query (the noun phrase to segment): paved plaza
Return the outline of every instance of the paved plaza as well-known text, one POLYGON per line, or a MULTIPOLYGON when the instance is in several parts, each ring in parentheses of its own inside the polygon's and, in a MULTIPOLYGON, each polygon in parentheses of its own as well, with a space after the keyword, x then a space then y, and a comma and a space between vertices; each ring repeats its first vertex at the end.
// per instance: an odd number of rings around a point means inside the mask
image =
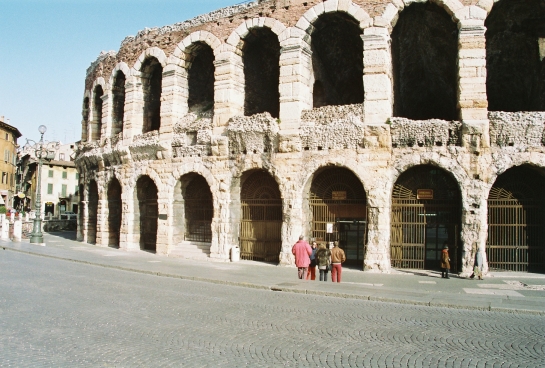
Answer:
MULTIPOLYGON (((32 254, 33 245, 3 242, 0 254, 0 366, 5 367, 130 367, 279 366, 442 367, 545 367, 545 316, 527 311, 504 312, 485 310, 413 305, 317 295, 310 292, 296 292, 298 283, 308 290, 320 283, 295 280, 296 269, 262 265, 200 263, 170 259, 147 253, 128 253, 113 249, 100 249, 47 235, 47 247, 40 247, 32 254), (146 270, 146 266, 168 269, 175 264, 186 269, 190 263, 213 276, 216 269, 226 274, 255 272, 254 279, 245 287, 161 275, 146 270), (275 272, 281 275, 272 282, 289 284, 294 292, 274 292, 275 288, 259 287, 262 276, 275 272), (104 258, 103 264, 90 261, 97 256, 104 258), (143 266, 136 270, 136 262, 143 266)), ((364 272, 347 270, 346 279, 358 280, 364 272)), ((321 283, 323 290, 342 285, 321 283)), ((437 287, 437 284, 416 282, 422 287, 437 287)), ((407 280, 418 280, 419 276, 400 276, 407 280)), ((388 283, 390 275, 378 275, 388 283)), ((437 280, 441 281, 470 282, 466 280, 437 280)), ((346 286, 355 285, 355 281, 347 281, 346 286)), ((536 285, 545 280, 536 278, 536 285)))

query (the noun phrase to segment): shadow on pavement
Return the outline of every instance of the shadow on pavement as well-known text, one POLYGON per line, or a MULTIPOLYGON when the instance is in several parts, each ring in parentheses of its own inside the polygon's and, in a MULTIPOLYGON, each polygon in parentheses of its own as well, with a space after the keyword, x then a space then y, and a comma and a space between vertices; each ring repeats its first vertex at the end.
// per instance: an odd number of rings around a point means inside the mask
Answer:
POLYGON ((76 232, 77 231, 63 231, 61 232, 48 232, 48 234, 49 234, 63 238, 68 240, 72 240, 75 241, 77 237, 76 232))

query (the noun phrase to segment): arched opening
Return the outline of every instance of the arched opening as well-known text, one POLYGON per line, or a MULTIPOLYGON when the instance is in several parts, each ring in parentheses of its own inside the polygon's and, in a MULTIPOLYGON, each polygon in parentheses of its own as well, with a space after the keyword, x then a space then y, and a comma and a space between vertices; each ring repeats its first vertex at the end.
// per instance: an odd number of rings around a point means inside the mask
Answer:
POLYGON ((125 74, 121 71, 117 71, 112 88, 113 99, 112 124, 112 136, 116 135, 123 131, 124 112, 125 98, 125 85, 126 79, 125 74))
POLYGON ((98 206, 99 198, 98 189, 96 181, 92 180, 88 186, 88 209, 87 216, 88 214, 87 227, 87 242, 91 244, 96 244, 97 230, 97 222, 98 206))
POLYGON ((545 3, 541 0, 502 0, 495 3, 485 23, 487 29, 486 34, 487 92, 490 111, 505 111, 509 112, 545 110, 545 63, 541 60, 545 55, 540 55, 539 38, 545 38, 545 3))
POLYGON ((162 78, 163 68, 157 59, 153 57, 149 57, 143 62, 141 69, 142 84, 144 99, 144 106, 143 133, 159 130, 161 122, 160 112, 161 108, 162 78))
POLYGON ((84 142, 89 140, 88 132, 89 128, 89 119, 90 107, 89 98, 85 97, 83 101, 82 117, 83 117, 82 138, 84 142))
POLYGON ((174 210, 175 242, 178 243, 182 241, 206 243, 210 243, 212 239, 211 225, 213 216, 213 197, 206 179, 200 175, 194 173, 190 173, 182 177, 176 187, 174 197, 174 210))
POLYGON ((100 140, 101 136, 102 126, 102 115, 103 99, 102 101, 103 91, 102 86, 98 85, 95 87, 94 94, 94 126, 92 130, 92 141, 100 140))
POLYGON ((136 193, 138 205, 138 209, 140 237, 140 249, 150 251, 156 252, 158 220, 158 191, 156 185, 150 177, 146 176, 141 176, 136 183, 136 193))
POLYGON ((501 270, 529 272, 545 272, 545 244, 543 240, 545 236, 545 175, 542 170, 535 169, 530 166, 518 166, 510 169, 498 177, 490 191, 488 199, 488 236, 486 248, 489 268, 493 270, 501 270))
POLYGON ((189 111, 205 112, 213 109, 214 105, 214 85, 215 77, 214 56, 213 51, 210 46, 203 42, 197 42, 190 46, 189 52, 191 64, 188 69, 188 86, 189 90, 188 103, 189 111))
POLYGON ((243 55, 245 86, 245 97, 244 110, 245 116, 250 116, 258 113, 269 112, 273 117, 278 118, 280 106, 279 101, 279 81, 280 69, 279 65, 280 53, 280 46, 278 38, 269 28, 264 27, 260 28, 252 28, 244 39, 243 55))
POLYGON ((364 97, 363 74, 363 42, 361 38, 362 31, 357 21, 349 15, 343 12, 322 14, 313 25, 314 29, 311 36, 312 61, 314 74, 313 99, 313 108, 330 105, 343 105, 363 103, 364 97))
POLYGON ((457 182, 445 170, 429 165, 421 165, 412 168, 403 173, 395 183, 392 195, 391 230, 391 265, 396 268, 413 269, 439 269, 441 252, 445 241, 449 246, 449 255, 451 259, 451 271, 458 272, 461 259, 461 246, 459 237, 461 226, 461 196, 457 182))
POLYGON ((412 3, 402 11, 392 33, 392 54, 394 89, 394 116, 417 120, 437 119, 450 120, 457 120, 459 116, 457 106, 458 74, 457 66, 458 54, 458 28, 446 11, 434 3, 412 3))
POLYGON ((120 232, 122 220, 123 213, 122 212, 122 198, 121 200, 122 189, 120 184, 118 180, 115 178, 111 180, 111 181, 108 187, 107 195, 108 201, 108 231, 109 235, 108 240, 108 244, 110 247, 114 247, 118 248, 120 243, 120 232))
POLYGON ((274 178, 268 172, 261 170, 256 170, 244 174, 242 178, 241 197, 241 210, 240 251, 242 259, 251 260, 256 260, 268 262, 278 262, 281 249, 282 203, 279 187, 274 178))
POLYGON ((318 244, 322 243, 327 244, 333 241, 339 241, 339 245, 345 252, 348 263, 356 264, 361 266, 364 261, 367 230, 367 221, 366 194, 362 183, 354 173, 346 168, 336 167, 327 167, 317 171, 310 187, 309 202, 312 214, 311 237, 315 239, 318 244))

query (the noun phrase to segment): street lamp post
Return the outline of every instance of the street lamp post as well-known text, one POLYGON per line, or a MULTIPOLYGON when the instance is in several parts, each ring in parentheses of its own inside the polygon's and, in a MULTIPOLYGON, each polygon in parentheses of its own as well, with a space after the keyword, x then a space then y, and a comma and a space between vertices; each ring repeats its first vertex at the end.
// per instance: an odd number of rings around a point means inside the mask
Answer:
POLYGON ((38 160, 36 197, 35 206, 35 215, 33 223, 33 229, 30 240, 30 243, 36 243, 40 244, 43 243, 43 235, 41 229, 42 225, 41 214, 41 170, 43 161, 50 161, 55 157, 55 153, 61 144, 55 141, 51 142, 45 141, 43 139, 44 134, 47 130, 46 125, 40 125, 38 129, 41 135, 39 143, 29 139, 28 139, 24 147, 25 149, 34 150, 36 157, 38 160))

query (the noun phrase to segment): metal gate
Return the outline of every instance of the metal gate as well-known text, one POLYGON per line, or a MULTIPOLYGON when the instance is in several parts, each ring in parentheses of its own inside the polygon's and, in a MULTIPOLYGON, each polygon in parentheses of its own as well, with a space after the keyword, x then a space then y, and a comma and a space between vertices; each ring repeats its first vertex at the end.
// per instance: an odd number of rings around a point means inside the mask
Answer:
POLYGON ((186 198, 184 203, 186 223, 185 230, 185 240, 199 242, 211 242, 212 237, 211 226, 213 215, 213 199, 207 182, 203 177, 199 176, 191 181, 186 190, 186 198))
POLYGON ((141 177, 137 183, 137 192, 139 204, 140 218, 140 241, 141 249, 156 251, 158 218, 158 197, 157 188, 152 180, 148 177, 141 177))
POLYGON ((243 185, 241 195, 240 255, 241 259, 250 260, 255 260, 269 262, 277 262, 281 251, 282 203, 278 186, 274 179, 267 173, 263 171, 257 171, 250 175, 243 185))
POLYGON ((545 248, 543 241, 545 235, 544 208, 543 201, 539 199, 539 191, 543 189, 539 185, 539 178, 531 177, 531 173, 523 168, 517 168, 505 174, 504 178, 500 177, 490 192, 488 200, 488 236, 486 249, 488 262, 490 269, 526 272, 545 272, 545 248))
POLYGON ((402 175, 394 187, 392 199, 391 220, 391 235, 390 254, 392 267, 408 269, 438 269, 440 265, 440 258, 444 242, 448 243, 451 269, 454 273, 458 271, 458 237, 460 218, 460 207, 458 190, 454 181, 441 170, 430 166, 421 166, 410 170, 402 175))
POLYGON ((367 229, 367 218, 366 195, 361 181, 348 169, 336 167, 325 169, 313 180, 310 191, 309 205, 312 216, 311 235, 318 243, 327 243, 333 241, 339 241, 339 247, 344 250, 348 261, 358 262, 364 259, 367 229))

